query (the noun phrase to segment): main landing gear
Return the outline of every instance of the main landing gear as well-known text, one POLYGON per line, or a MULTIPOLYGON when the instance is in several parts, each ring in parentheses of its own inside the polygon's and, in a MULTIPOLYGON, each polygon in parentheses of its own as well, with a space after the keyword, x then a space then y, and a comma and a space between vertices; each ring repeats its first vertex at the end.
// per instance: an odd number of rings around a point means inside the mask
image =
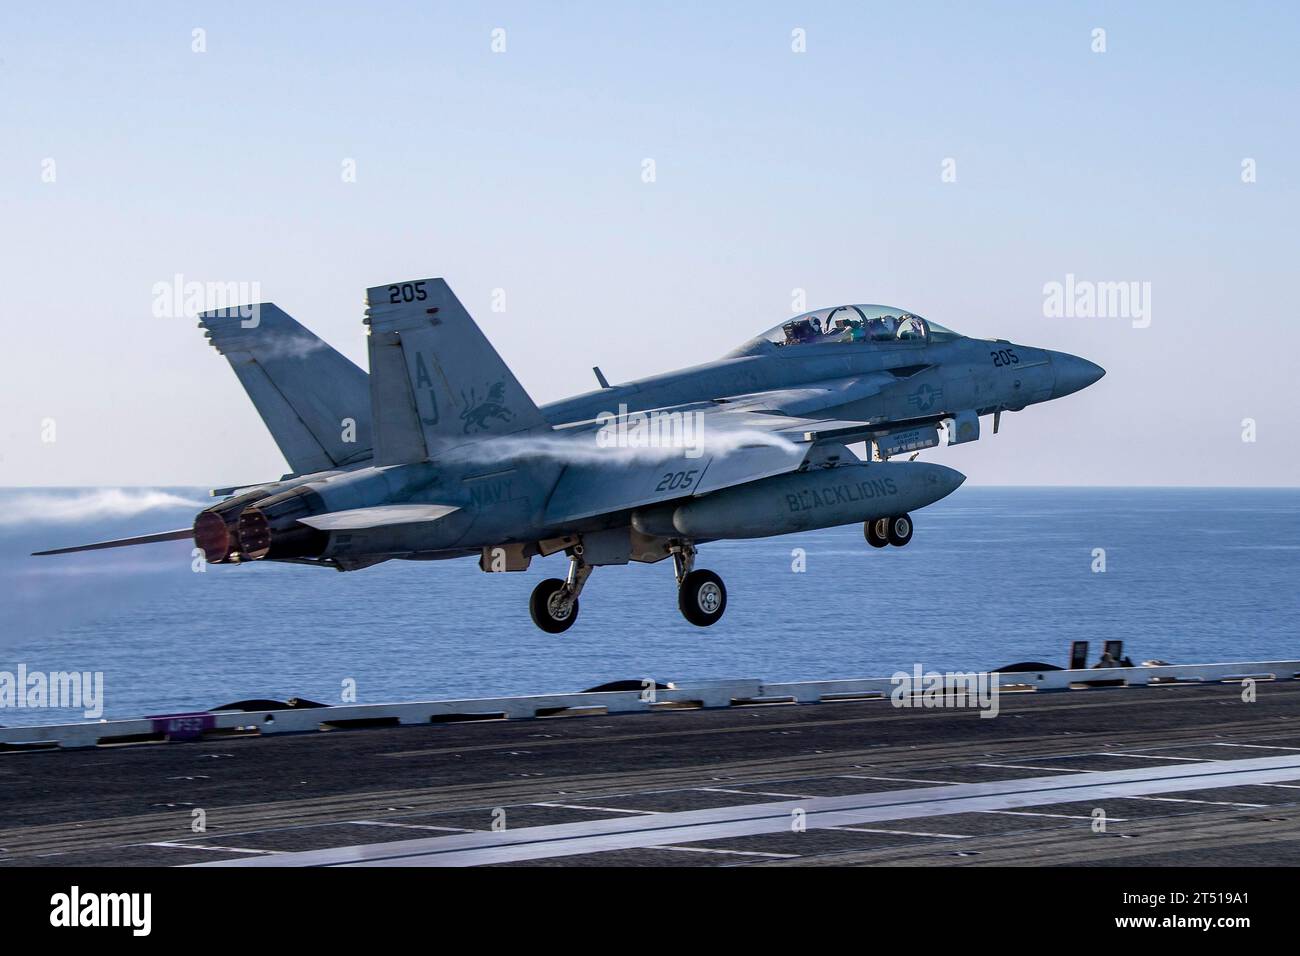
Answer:
POLYGON ((562 633, 572 626, 579 612, 579 596, 593 568, 583 560, 580 544, 571 551, 569 571, 566 579, 546 579, 539 583, 530 596, 529 609, 533 622, 541 629, 549 633, 562 633))
MULTIPOLYGON (((695 548, 690 542, 672 545, 671 552, 678 589, 678 606, 686 620, 699 627, 708 627, 721 619, 727 604, 727 592, 722 579, 713 571, 694 568, 695 548)), ((571 549, 568 576, 564 579, 553 578, 544 580, 537 585, 530 598, 529 609, 533 622, 542 630, 554 634, 562 633, 574 624, 579 612, 579 596, 594 567, 583 560, 583 547, 579 545, 571 549)))
POLYGON ((694 569, 695 549, 691 544, 687 543, 672 548, 672 558, 679 589, 678 598, 679 609, 688 622, 700 627, 710 626, 720 620, 726 608, 727 596, 725 585, 719 575, 712 571, 704 569, 694 569))
POLYGON ((897 516, 877 519, 864 523, 864 534, 869 544, 877 548, 882 548, 888 545, 903 547, 909 543, 913 534, 913 525, 909 515, 905 514, 897 516))

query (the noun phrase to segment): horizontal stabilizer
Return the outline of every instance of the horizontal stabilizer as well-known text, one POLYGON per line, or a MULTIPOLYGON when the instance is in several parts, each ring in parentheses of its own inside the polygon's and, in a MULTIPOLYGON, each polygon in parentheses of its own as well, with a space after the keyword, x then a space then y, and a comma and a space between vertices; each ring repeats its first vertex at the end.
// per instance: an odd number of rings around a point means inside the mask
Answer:
POLYGON ((194 534, 192 526, 182 529, 83 545, 49 550, 32 553, 32 556, 45 556, 106 549, 179 540, 192 539, 194 534))
MULTIPOLYGON (((209 489, 209 496, 214 498, 219 497, 227 497, 236 496, 242 493, 267 484, 265 481, 240 485, 236 485, 209 489)), ((293 475, 286 475, 281 480, 291 477, 293 475)))
POLYGON ((301 518, 300 522, 321 531, 337 531, 369 529, 387 526, 435 521, 459 510, 456 506, 436 504, 404 504, 361 508, 301 518))

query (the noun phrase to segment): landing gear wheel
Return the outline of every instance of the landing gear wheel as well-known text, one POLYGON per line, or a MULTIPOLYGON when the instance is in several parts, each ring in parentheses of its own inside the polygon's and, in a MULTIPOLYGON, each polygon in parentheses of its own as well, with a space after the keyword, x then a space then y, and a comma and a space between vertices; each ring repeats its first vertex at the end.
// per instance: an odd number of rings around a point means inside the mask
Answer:
POLYGON ((557 634, 566 631, 576 620, 579 610, 579 600, 575 597, 569 599, 564 580, 551 578, 541 581, 532 593, 529 603, 530 616, 537 627, 549 633, 557 634))
POLYGON ((722 616, 726 608, 727 598, 726 589, 720 577, 712 571, 701 569, 692 571, 685 576, 679 589, 679 609, 688 622, 700 627, 707 627, 717 622, 722 616))
POLYGON ((864 534, 869 544, 877 548, 883 548, 889 544, 888 531, 890 519, 882 518, 866 522, 864 526, 864 534))
POLYGON ((910 542, 913 532, 913 526, 909 515, 905 514, 888 519, 887 537, 889 544, 901 548, 910 542))

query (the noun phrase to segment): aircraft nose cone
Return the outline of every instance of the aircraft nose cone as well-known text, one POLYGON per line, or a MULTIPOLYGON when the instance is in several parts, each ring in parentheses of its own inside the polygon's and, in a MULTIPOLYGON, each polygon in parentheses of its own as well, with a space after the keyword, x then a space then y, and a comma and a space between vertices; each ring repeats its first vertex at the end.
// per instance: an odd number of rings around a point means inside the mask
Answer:
POLYGON ((934 496, 931 500, 936 501, 952 493, 966 480, 966 476, 961 472, 949 467, 932 463, 926 463, 926 480, 931 485, 934 496))
POLYGON ((1105 375, 1105 370, 1094 363, 1077 356, 1061 352, 1053 352, 1052 357, 1052 364, 1055 376, 1055 382, 1052 393, 1052 398, 1059 398, 1081 390, 1093 384, 1105 375))

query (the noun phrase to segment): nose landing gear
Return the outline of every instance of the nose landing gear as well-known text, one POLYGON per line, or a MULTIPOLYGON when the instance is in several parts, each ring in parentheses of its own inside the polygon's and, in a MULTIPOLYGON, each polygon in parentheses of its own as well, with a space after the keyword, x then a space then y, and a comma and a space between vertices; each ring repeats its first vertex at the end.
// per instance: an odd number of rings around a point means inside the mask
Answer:
POLYGON ((913 532, 913 526, 909 515, 905 514, 888 519, 887 537, 890 544, 897 547, 903 547, 910 542, 913 532))
POLYGON ((882 548, 888 545, 903 547, 909 543, 913 534, 913 525, 909 514, 894 516, 865 522, 864 534, 869 544, 877 548, 882 548))
POLYGON ((888 518, 882 518, 866 522, 864 526, 864 534, 867 541, 873 548, 885 548, 888 544, 887 530, 888 528, 888 518))

